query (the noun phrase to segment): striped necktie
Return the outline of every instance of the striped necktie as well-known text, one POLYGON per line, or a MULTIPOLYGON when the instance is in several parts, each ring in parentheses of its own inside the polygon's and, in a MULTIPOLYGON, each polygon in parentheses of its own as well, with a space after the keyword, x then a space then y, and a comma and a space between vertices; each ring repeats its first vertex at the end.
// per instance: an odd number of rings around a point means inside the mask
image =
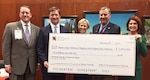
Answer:
POLYGON ((101 34, 103 34, 105 27, 103 25, 101 30, 100 33, 101 34))

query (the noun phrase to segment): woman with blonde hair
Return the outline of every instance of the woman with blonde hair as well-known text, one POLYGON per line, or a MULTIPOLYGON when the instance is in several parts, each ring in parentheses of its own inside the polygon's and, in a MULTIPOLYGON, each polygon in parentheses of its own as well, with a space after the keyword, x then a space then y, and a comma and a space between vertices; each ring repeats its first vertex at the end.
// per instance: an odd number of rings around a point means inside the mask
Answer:
MULTIPOLYGON (((86 34, 87 29, 90 27, 89 21, 87 19, 83 18, 80 20, 79 20, 77 28, 78 28, 78 33, 85 34, 86 34)), ((74 76, 74 80, 92 80, 92 77, 90 75, 86 74, 75 74, 74 76)))

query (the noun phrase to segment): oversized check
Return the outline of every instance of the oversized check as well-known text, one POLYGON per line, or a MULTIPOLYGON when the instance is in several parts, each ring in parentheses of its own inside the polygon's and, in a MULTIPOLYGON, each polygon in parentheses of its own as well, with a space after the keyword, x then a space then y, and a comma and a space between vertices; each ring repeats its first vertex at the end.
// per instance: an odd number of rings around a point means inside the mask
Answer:
POLYGON ((135 56, 136 44, 134 36, 126 35, 112 35, 88 34, 54 34, 50 33, 49 40, 49 46, 48 65, 49 63, 48 72, 51 73, 64 73, 83 74, 102 75, 113 75, 130 76, 134 76, 135 74, 135 56))

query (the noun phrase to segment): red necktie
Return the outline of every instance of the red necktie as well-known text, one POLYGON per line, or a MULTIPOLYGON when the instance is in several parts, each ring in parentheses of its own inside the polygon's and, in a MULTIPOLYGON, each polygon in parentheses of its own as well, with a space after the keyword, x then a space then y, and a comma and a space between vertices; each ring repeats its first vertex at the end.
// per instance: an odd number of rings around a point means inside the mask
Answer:
POLYGON ((100 34, 103 34, 104 30, 105 27, 103 25, 102 28, 100 32, 100 34))

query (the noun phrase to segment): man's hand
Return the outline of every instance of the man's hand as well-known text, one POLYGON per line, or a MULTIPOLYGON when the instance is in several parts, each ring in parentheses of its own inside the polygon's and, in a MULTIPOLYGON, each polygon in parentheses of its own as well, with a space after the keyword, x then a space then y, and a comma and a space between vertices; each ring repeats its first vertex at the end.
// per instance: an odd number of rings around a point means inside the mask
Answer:
POLYGON ((43 61, 45 62, 43 63, 46 68, 48 68, 48 62, 47 61, 43 61))
POLYGON ((11 71, 11 66, 9 65, 5 65, 5 68, 6 72, 11 73, 12 69, 11 71))

